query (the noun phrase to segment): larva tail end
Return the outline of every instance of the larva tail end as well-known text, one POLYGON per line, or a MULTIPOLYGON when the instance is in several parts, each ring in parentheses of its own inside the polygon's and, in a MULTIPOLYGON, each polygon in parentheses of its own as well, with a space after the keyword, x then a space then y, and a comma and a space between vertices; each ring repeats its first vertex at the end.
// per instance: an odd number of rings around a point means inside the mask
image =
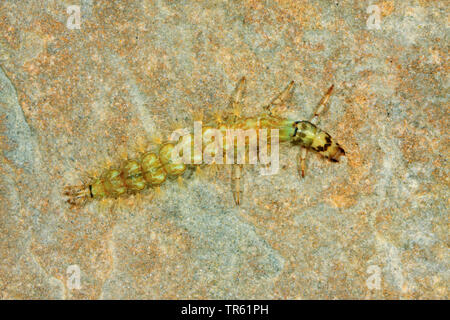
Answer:
POLYGON ((68 197, 67 199, 67 203, 69 203, 72 207, 79 206, 83 206, 89 198, 90 197, 90 193, 89 188, 85 185, 79 185, 75 186, 66 186, 64 189, 64 195, 68 197))

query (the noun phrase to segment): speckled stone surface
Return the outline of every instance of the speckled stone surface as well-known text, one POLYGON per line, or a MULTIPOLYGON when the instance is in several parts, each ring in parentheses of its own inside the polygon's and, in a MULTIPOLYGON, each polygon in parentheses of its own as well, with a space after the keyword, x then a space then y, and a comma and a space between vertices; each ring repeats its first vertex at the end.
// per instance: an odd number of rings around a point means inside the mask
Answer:
POLYGON ((25 1, 2 0, 0 6, 0 298, 4 299, 374 299, 449 299, 449 202, 448 3, 444 1, 304 1, 300 0, 240 1, 25 1), (195 173, 181 185, 175 182, 163 184, 159 193, 148 192, 117 202, 94 203, 70 210, 61 192, 66 185, 78 183, 85 172, 100 172, 107 161, 114 163, 144 137, 167 136, 175 126, 191 127, 196 114, 211 115, 227 108, 229 96, 240 76, 247 76, 246 114, 256 115, 272 96, 292 79, 298 84, 284 115, 307 120, 329 84, 334 83, 336 89, 319 124, 344 146, 348 156, 336 165, 310 152, 305 180, 297 176, 298 148, 281 148, 281 171, 275 176, 261 176, 256 168, 247 166, 244 176, 244 201, 236 208, 230 191, 229 170, 195 173), (67 28, 69 5, 80 5, 81 20, 80 29, 67 28), (80 269, 80 287, 73 287, 71 265, 80 269), (379 28, 370 27, 377 8, 368 11, 369 5, 376 5, 380 12, 379 28))

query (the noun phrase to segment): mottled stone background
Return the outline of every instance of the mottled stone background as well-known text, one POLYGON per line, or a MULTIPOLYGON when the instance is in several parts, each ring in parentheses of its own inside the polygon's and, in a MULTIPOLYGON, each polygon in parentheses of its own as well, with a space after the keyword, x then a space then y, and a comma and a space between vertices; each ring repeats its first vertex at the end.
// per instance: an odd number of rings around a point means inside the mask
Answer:
POLYGON ((210 298, 309 299, 432 298, 449 299, 449 287, 449 177, 448 30, 449 16, 448 1, 341 1, 285 0, 199 1, 1 0, 0 13, 0 297, 6 299, 160 299, 210 298), (108 160, 114 164, 146 137, 165 136, 175 127, 191 126, 197 114, 208 116, 227 108, 229 96, 240 76, 248 77, 247 114, 255 116, 278 89, 295 79, 297 86, 285 114, 300 119, 308 118, 327 87, 334 82, 336 89, 320 125, 346 147, 347 157, 336 165, 310 153, 306 179, 297 177, 297 148, 281 148, 281 171, 275 176, 261 176, 257 168, 246 167, 244 201, 240 207, 235 206, 230 192, 229 171, 195 173, 182 184, 166 183, 157 194, 150 191, 117 203, 94 203, 80 209, 70 209, 62 197, 62 187, 79 182, 84 172, 99 172, 108 160), (67 7, 79 4, 81 11, 81 29, 69 29, 67 7), (76 264, 81 272, 81 289, 71 289, 68 267, 76 264), (372 27, 370 4, 380 9, 379 29, 372 27))

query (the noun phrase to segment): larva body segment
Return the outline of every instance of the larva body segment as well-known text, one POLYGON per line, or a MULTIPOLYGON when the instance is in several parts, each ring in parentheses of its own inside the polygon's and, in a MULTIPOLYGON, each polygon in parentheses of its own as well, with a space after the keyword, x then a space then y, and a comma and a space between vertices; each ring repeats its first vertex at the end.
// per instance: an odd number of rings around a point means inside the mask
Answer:
POLYGON ((244 151, 244 162, 248 163, 246 156, 254 140, 260 142, 260 133, 265 132, 268 151, 271 147, 271 129, 278 130, 278 142, 283 143, 289 142, 293 145, 298 145, 302 148, 300 160, 302 177, 305 173, 306 150, 314 150, 329 160, 337 162, 340 156, 346 154, 340 146, 329 134, 319 128, 313 123, 324 109, 334 86, 331 86, 319 104, 313 117, 308 121, 296 121, 272 115, 272 109, 284 104, 293 86, 292 82, 264 108, 265 112, 257 117, 239 118, 240 111, 236 109, 242 104, 242 94, 245 87, 245 78, 239 82, 230 104, 234 110, 232 116, 228 116, 225 121, 213 121, 202 127, 200 141, 200 151, 195 149, 198 142, 194 139, 196 130, 179 138, 178 142, 169 142, 160 145, 158 151, 144 153, 136 159, 127 160, 118 168, 106 170, 100 177, 87 184, 66 187, 65 194, 69 196, 68 202, 72 205, 81 205, 90 199, 113 198, 126 194, 139 192, 149 187, 159 186, 169 178, 174 178, 183 174, 189 165, 200 165, 204 159, 204 154, 208 154, 213 157, 222 151, 222 159, 227 159, 229 151, 234 152, 232 180, 235 200, 239 205, 242 192, 241 180, 242 162, 237 165, 238 153, 244 151), (235 138, 243 140, 244 150, 238 150, 238 146, 235 142, 235 138), (172 158, 175 147, 184 162, 172 158), (244 137, 235 134, 236 129, 241 129, 240 134, 244 133, 244 137), (182 153, 187 150, 191 151, 190 155, 182 153), (219 140, 215 142, 218 131, 219 140))
MULTIPOLYGON (((101 180, 101 182, 103 185, 103 189, 106 193, 107 196, 116 197, 120 195, 125 193, 127 190, 124 179, 120 170, 114 169, 106 171, 101 180)), ((97 195, 93 193, 93 198, 97 195)), ((127 178, 129 177, 124 177, 127 178)))
POLYGON ((166 172, 168 176, 175 177, 180 175, 183 174, 186 169, 186 165, 183 163, 175 163, 175 161, 171 159, 175 145, 171 143, 167 143, 162 146, 159 151, 159 158, 162 165, 162 169, 166 172))
POLYGON ((146 186, 146 182, 144 178, 140 163, 135 160, 130 160, 125 163, 123 167, 123 175, 125 179, 124 183, 130 191, 138 191, 143 190, 146 186))
POLYGON ((158 154, 154 153, 145 153, 139 160, 129 160, 125 161, 120 169, 111 169, 106 171, 101 177, 97 179, 88 187, 91 191, 91 198, 97 199, 105 197, 116 197, 126 193, 134 193, 142 190, 148 187, 158 186, 164 182, 168 176, 175 177, 183 174, 186 169, 186 165, 182 163, 178 164, 172 163, 171 156, 174 144, 166 143, 159 149, 158 154))
POLYGON ((142 158, 141 166, 145 181, 149 184, 157 186, 161 184, 165 181, 167 174, 164 170, 157 154, 148 152, 142 158))

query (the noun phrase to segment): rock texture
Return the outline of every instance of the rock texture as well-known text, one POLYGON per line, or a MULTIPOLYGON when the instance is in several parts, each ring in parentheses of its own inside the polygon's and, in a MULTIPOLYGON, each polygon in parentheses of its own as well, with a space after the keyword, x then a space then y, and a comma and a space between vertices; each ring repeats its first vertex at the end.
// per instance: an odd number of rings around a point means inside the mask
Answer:
POLYGON ((101 1, 83 0, 25 1, 5 0, 0 3, 0 295, 2 299, 312 299, 433 299, 449 299, 448 207, 449 203, 448 4, 444 1, 306 1, 302 0, 238 1, 101 1), (285 114, 300 120, 308 118, 325 90, 334 82, 336 89, 320 125, 344 146, 348 156, 338 164, 330 163, 310 152, 306 179, 297 177, 297 148, 281 148, 281 169, 277 175, 262 177, 256 167, 245 168, 244 200, 240 207, 235 207, 226 171, 195 173, 181 184, 167 182, 158 193, 147 192, 121 201, 108 201, 72 209, 64 202, 62 187, 79 182, 85 172, 100 172, 107 161, 114 163, 125 153, 131 153, 141 139, 159 135, 166 136, 176 127, 190 127, 197 114, 208 116, 227 109, 229 96, 240 76, 247 76, 246 114, 256 115, 273 94, 293 79, 298 84, 285 114), (80 28, 67 28, 69 5, 79 5, 81 15, 80 28), (68 272, 73 265, 80 269, 80 287, 73 286, 74 273, 68 272))

